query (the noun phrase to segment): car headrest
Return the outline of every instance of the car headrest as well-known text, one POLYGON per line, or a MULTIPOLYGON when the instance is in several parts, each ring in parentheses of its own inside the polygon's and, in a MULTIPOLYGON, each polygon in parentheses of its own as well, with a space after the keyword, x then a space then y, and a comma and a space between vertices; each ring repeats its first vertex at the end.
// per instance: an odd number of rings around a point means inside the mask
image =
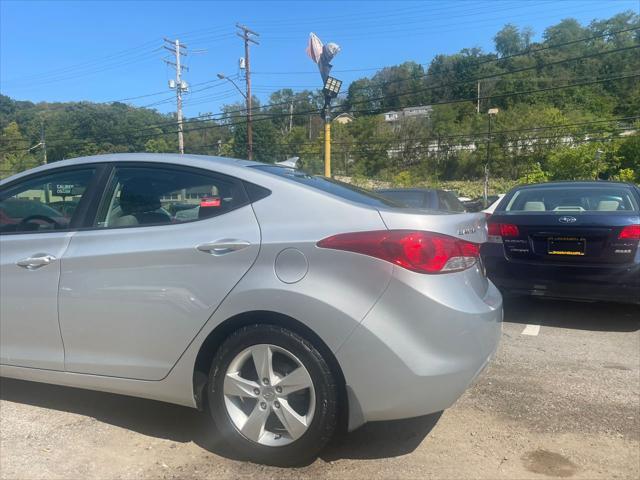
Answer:
POLYGON ((617 211, 620 205, 619 201, 615 200, 603 200, 598 203, 597 211, 617 211))
POLYGON ((120 197, 120 206, 124 215, 128 215, 132 214, 150 212, 157 210, 161 207, 160 198, 152 184, 148 179, 141 178, 137 178, 129 181, 123 185, 120 197))
POLYGON ((540 201, 527 201, 524 206, 524 211, 546 211, 546 208, 544 202, 540 201))

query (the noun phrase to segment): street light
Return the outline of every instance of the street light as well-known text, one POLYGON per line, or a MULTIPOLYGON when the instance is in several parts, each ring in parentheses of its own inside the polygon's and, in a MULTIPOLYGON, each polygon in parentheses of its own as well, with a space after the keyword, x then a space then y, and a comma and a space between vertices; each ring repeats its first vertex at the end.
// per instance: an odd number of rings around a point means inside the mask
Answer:
POLYGON ((232 79, 228 77, 223 73, 217 73, 217 77, 222 80, 228 80, 244 98, 246 103, 247 115, 247 158, 252 161, 253 157, 253 144, 252 125, 251 104, 250 99, 238 86, 232 79))
POLYGON ((217 73, 217 77, 222 80, 226 80, 230 82, 245 99, 247 98, 246 94, 244 93, 232 79, 226 76, 222 73, 217 73))
POLYGON ((329 76, 332 67, 331 60, 340 52, 340 47, 336 44, 332 42, 324 45, 320 39, 312 32, 309 37, 309 41, 306 52, 313 62, 317 64, 323 82, 324 104, 322 115, 324 117, 325 151, 324 159, 325 165, 325 177, 331 177, 331 159, 330 126, 331 122, 330 109, 331 100, 337 96, 341 88, 342 81, 329 76))
POLYGON ((492 108, 487 111, 488 117, 488 129, 487 146, 486 159, 484 169, 484 177, 483 200, 485 209, 488 205, 488 198, 489 176, 490 147, 491 143, 491 135, 492 117, 498 114, 499 110, 498 108, 492 108))
POLYGON ((330 76, 326 80, 323 89, 323 93, 330 98, 336 98, 339 93, 342 83, 342 81, 330 76))

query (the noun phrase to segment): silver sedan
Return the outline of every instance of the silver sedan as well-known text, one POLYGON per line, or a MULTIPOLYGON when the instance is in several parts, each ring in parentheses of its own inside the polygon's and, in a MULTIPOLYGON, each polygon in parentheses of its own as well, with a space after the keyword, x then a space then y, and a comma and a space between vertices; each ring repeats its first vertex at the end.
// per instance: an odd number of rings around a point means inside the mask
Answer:
POLYGON ((232 159, 172 154, 117 154, 60 161, 16 175, 0 182, 0 372, 3 376, 139 396, 208 410, 228 444, 253 461, 275 464, 301 463, 315 456, 339 428, 354 429, 369 421, 400 419, 428 414, 448 408, 480 373, 496 350, 501 330, 502 303, 500 294, 485 275, 478 248, 487 239, 484 215, 429 212, 404 209, 368 191, 289 168, 232 159))

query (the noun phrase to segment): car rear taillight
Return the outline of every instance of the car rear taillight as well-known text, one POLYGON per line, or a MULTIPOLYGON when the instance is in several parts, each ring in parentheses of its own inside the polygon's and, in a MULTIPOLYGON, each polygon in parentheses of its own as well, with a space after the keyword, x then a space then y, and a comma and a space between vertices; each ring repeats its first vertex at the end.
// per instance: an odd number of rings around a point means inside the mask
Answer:
POLYGON ((488 226, 488 234, 493 236, 510 237, 515 237, 519 236, 519 230, 517 225, 511 224, 494 223, 490 223, 488 226))
POLYGON ((323 239, 317 243, 317 247, 354 252, 385 260, 412 271, 420 273, 436 274, 460 271, 470 268, 475 264, 479 256, 479 245, 453 237, 436 233, 421 231, 397 230, 385 230, 339 234, 323 239))
POLYGON ((619 234, 618 239, 633 240, 640 240, 640 225, 630 225, 624 227, 619 234))
POLYGON ((519 237, 519 231, 518 226, 514 224, 492 223, 488 223, 488 241, 495 243, 501 243, 503 238, 514 237, 519 237))

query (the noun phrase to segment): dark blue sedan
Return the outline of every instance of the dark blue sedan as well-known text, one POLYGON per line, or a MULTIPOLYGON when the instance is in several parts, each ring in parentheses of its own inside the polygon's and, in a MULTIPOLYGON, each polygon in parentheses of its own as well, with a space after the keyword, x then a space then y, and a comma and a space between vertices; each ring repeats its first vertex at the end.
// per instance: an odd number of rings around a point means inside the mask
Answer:
POLYGON ((640 304, 640 189, 637 185, 615 182, 594 181, 590 182, 557 182, 516 187, 504 197, 488 221, 489 241, 481 247, 481 255, 489 277, 504 293, 511 293, 581 300, 598 300, 624 302, 640 304))

